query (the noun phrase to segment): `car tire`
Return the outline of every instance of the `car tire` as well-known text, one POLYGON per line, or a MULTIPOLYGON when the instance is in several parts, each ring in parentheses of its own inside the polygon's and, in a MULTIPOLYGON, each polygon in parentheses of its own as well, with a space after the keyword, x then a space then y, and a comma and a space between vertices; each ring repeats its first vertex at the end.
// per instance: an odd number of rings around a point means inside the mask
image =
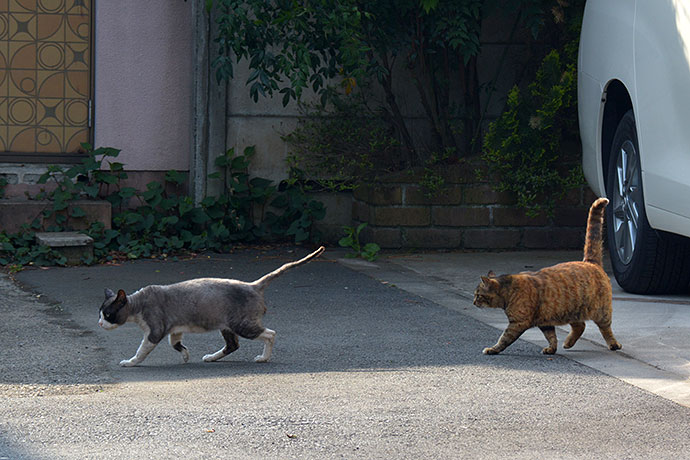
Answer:
POLYGON ((690 245, 684 237, 653 229, 648 222, 645 211, 639 148, 635 120, 633 111, 629 110, 619 122, 613 140, 606 183, 606 190, 610 203, 606 211, 607 240, 614 275, 619 285, 628 292, 639 294, 653 294, 686 292, 690 283, 690 245))

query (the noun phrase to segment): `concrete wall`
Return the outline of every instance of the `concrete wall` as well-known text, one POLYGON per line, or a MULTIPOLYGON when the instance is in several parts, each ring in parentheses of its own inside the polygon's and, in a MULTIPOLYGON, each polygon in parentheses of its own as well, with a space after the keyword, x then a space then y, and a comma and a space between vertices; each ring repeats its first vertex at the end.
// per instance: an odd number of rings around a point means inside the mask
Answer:
POLYGON ((95 146, 109 146, 123 150, 118 158, 128 170, 147 171, 188 170, 191 144, 190 130, 192 121, 191 93, 194 76, 190 70, 192 59, 193 33, 192 2, 161 0, 121 0, 115 1, 95 0, 95 123, 95 146))
MULTIPOLYGON (((251 173, 256 176, 278 181, 287 177, 287 167, 285 162, 290 148, 281 138, 294 130, 297 125, 298 119, 301 113, 296 102, 292 101, 284 108, 282 104, 282 95, 278 94, 274 99, 260 97, 256 103, 251 99, 246 81, 249 73, 246 65, 246 61, 242 61, 236 68, 235 77, 228 85, 227 108, 227 145, 241 153, 246 146, 256 146, 256 152, 251 168, 251 173)), ((313 96, 309 91, 305 91, 305 101, 309 101, 313 96)))
MULTIPOLYGON (((227 146, 240 151, 247 146, 256 146, 256 155, 251 167, 251 174, 275 180, 285 179, 287 172, 286 160, 291 148, 280 138, 295 129, 302 112, 294 101, 283 107, 281 93, 273 99, 261 97, 256 103, 249 97, 249 88, 246 84, 248 73, 246 60, 236 66, 234 79, 227 84, 227 146)), ((502 113, 509 89, 519 80, 529 62, 530 54, 528 44, 531 40, 526 31, 511 37, 514 18, 507 15, 498 14, 486 19, 482 28, 482 51, 478 61, 480 84, 495 80, 496 90, 492 92, 483 87, 479 92, 482 104, 484 128, 502 113)), ((417 147, 423 149, 431 145, 431 127, 420 101, 419 94, 413 82, 413 76, 407 68, 403 57, 398 57, 395 68, 394 89, 400 109, 405 118, 408 129, 417 147)), ((368 104, 372 108, 385 104, 385 95, 381 89, 374 86, 367 96, 368 104)), ((458 75, 453 75, 457 84, 451 87, 451 96, 456 104, 461 102, 460 81, 458 75)), ((312 103, 319 99, 306 89, 303 102, 312 103)))

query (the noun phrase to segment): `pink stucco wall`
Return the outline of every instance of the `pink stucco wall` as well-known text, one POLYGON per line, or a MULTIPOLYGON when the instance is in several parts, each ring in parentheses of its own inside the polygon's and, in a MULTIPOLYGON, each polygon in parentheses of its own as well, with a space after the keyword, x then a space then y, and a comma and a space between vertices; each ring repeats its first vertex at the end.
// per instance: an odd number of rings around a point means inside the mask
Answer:
POLYGON ((117 160, 125 164, 126 170, 145 171, 189 170, 192 117, 191 111, 193 23, 191 1, 173 0, 95 0, 95 113, 94 122, 95 146, 109 146, 123 150, 117 160))

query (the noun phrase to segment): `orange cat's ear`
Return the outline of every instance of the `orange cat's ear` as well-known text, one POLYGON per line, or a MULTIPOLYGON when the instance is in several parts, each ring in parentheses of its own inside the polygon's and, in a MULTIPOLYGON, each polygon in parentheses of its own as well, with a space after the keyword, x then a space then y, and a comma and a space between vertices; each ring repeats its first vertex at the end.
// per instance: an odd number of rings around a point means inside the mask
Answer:
POLYGON ((482 284, 488 288, 491 289, 495 289, 499 284, 495 277, 496 276, 493 271, 489 271, 488 275, 486 276, 481 276, 482 284))
POLYGON ((491 270, 490 269, 487 275, 490 278, 494 278, 496 277, 495 273, 491 270))

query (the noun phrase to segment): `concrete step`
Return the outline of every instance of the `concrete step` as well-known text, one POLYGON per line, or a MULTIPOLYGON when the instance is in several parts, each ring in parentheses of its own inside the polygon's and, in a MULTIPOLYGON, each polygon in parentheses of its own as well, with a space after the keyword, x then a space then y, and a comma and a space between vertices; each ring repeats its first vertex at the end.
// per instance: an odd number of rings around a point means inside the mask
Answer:
POLYGON ((35 234, 36 242, 40 245, 44 245, 56 250, 66 257, 68 265, 76 265, 81 263, 82 258, 89 258, 93 256, 93 244, 94 240, 89 236, 78 232, 41 232, 35 234))
MULTIPOLYGON (((53 205, 52 201, 42 200, 31 200, 19 198, 0 199, 0 230, 11 234, 19 232, 23 224, 31 224, 33 220, 37 218, 41 220, 44 229, 55 223, 55 217, 43 218, 43 211, 51 209, 53 205)), ((66 211, 60 211, 64 215, 69 216, 75 207, 79 207, 86 215, 82 217, 69 217, 68 223, 72 229, 81 230, 88 228, 92 222, 102 222, 106 229, 111 229, 112 212, 111 204, 103 200, 74 200, 66 211)))

